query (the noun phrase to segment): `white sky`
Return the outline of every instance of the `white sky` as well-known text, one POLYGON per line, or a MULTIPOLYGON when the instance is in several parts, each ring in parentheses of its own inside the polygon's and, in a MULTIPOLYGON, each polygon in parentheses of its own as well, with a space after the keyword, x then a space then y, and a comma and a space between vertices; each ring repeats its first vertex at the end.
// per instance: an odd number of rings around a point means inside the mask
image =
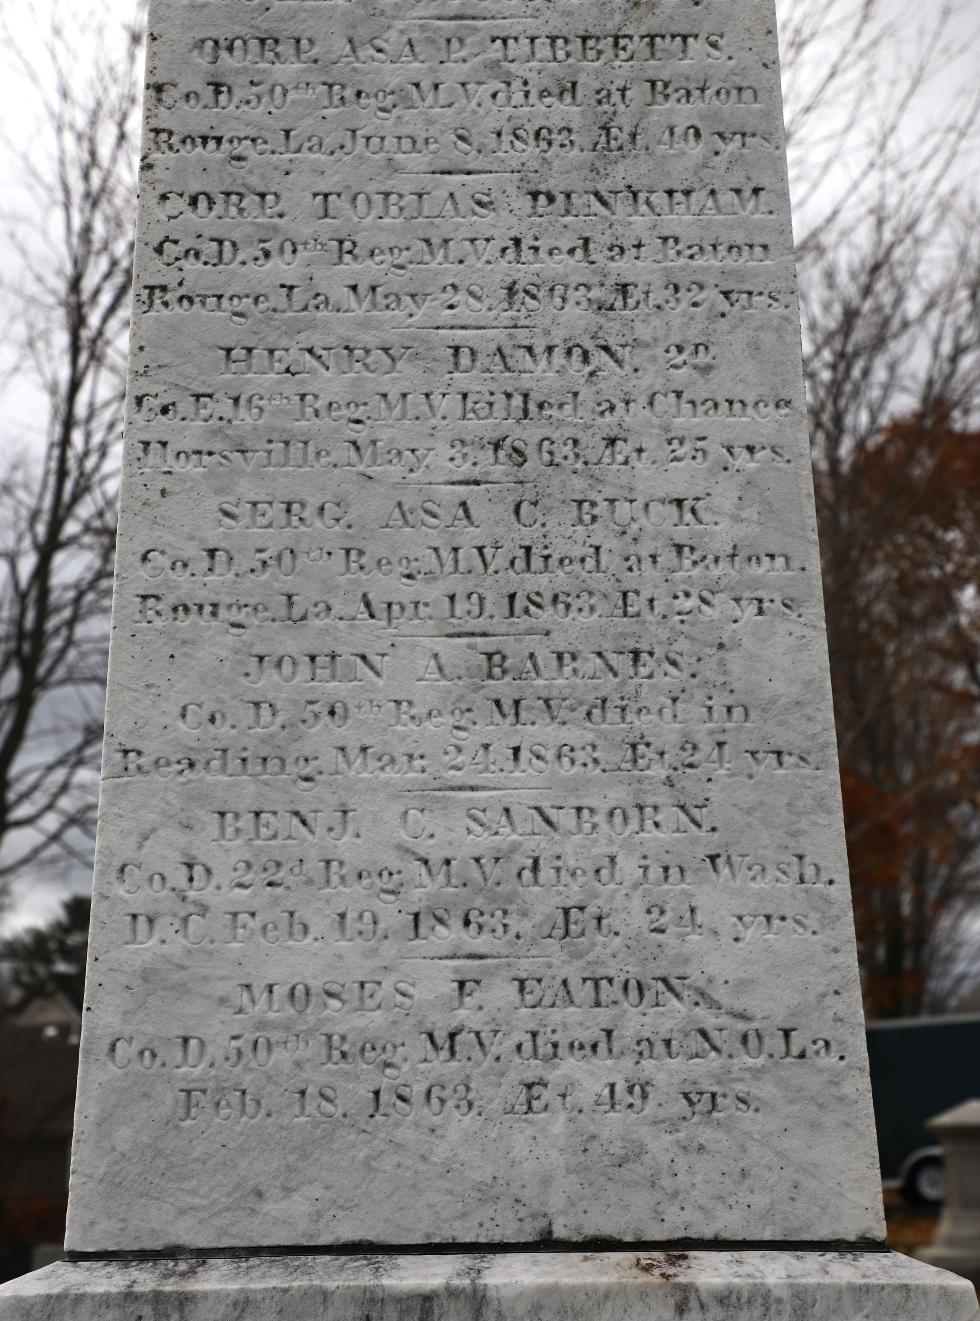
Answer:
MULTIPOLYGON (((138 0, 60 0, 0 0, 0 24, 28 54, 38 50, 39 34, 49 30, 52 15, 58 15, 63 25, 78 34, 78 65, 83 70, 91 59, 92 40, 85 30, 86 14, 101 14, 128 23, 138 11, 138 0)), ((12 139, 22 143, 32 141, 32 123, 41 121, 37 89, 10 64, 8 39, 0 43, 7 56, 0 55, 0 128, 4 141, 0 150, 0 214, 8 216, 17 199, 18 173, 16 162, 6 142, 12 139)), ((961 7, 953 26, 954 42, 944 76, 935 80, 923 105, 922 114, 941 117, 950 97, 966 79, 980 88, 980 0, 954 0, 961 7)), ((15 909, 7 924, 7 930, 44 921, 54 914, 66 889, 84 887, 88 879, 75 873, 60 877, 26 878, 17 888, 15 909)), ((897 81, 903 64, 912 58, 919 48, 922 21, 939 8, 941 0, 883 0, 889 13, 902 20, 903 39, 887 56, 894 64, 897 81)), ((10 435, 15 425, 22 436, 31 405, 23 393, 8 391, 0 397, 0 416, 4 421, 3 434, 10 435)), ((11 273, 11 253, 0 247, 0 279, 11 273)), ((842 162, 839 182, 845 187, 848 171, 860 169, 851 162, 842 162)), ((976 143, 967 170, 980 164, 976 143)), ((780 6, 799 4, 802 0, 777 0, 780 6)), ((846 0, 856 11, 862 0, 846 0)))

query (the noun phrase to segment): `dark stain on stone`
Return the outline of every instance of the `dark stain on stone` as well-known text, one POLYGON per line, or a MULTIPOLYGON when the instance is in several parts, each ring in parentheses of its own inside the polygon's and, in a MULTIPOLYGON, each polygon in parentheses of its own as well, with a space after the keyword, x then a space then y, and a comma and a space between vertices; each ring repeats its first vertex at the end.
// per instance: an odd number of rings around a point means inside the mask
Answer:
POLYGON ((635 1263, 636 1269, 670 1284, 679 1278, 680 1268, 688 1262, 690 1256, 686 1253, 669 1251, 650 1257, 638 1257, 635 1263))

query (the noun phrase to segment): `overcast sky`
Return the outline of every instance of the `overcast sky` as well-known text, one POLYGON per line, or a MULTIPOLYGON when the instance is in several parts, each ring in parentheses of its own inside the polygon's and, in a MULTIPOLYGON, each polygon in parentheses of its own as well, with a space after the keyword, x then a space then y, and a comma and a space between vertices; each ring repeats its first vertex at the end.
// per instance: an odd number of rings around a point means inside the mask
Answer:
MULTIPOLYGON (((78 37, 78 67, 83 70, 91 59, 92 40, 85 30, 85 15, 94 13, 117 18, 120 25, 130 20, 137 11, 135 0, 59 0, 0 0, 0 21, 23 51, 41 60, 39 35, 48 31, 53 14, 78 37)), ((955 0, 959 7, 954 23, 948 65, 931 85, 920 114, 941 119, 952 96, 968 82, 980 88, 980 0, 955 0)), ((5 140, 31 141, 43 151, 43 136, 34 136, 31 126, 42 122, 37 88, 19 71, 9 55, 9 41, 3 43, 8 64, 0 81, 0 125, 5 140)), ((19 927, 48 919, 57 909, 66 888, 84 886, 88 879, 76 873, 38 883, 36 878, 27 879, 17 888, 15 912, 6 925, 19 927)), ((901 21, 902 38, 887 55, 898 85, 903 65, 914 58, 921 45, 922 23, 938 10, 943 0, 881 0, 890 14, 901 21)), ((5 435, 9 438, 15 427, 22 437, 31 408, 29 395, 9 390, 0 399, 5 435)), ((2 187, 0 213, 7 215, 18 205, 18 167, 9 147, 0 159, 0 183, 2 187)), ((848 178, 860 174, 860 161, 855 157, 840 163, 837 186, 848 186, 848 178)), ((0 249, 0 275, 11 273, 11 251, 0 249)), ((964 164, 964 172, 975 170, 980 159, 975 141, 971 160, 964 164)), ((863 0, 840 0, 856 12, 863 0)), ((778 0, 781 5, 799 4, 804 0, 778 0)))

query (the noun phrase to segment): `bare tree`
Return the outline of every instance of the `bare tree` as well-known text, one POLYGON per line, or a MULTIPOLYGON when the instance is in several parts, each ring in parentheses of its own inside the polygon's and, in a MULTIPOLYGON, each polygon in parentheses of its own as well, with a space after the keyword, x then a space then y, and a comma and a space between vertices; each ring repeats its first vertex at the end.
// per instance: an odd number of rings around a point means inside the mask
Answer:
MULTIPOLYGON (((28 145, 12 143, 23 185, 3 221, 14 269, 0 286, 0 306, 5 314, 6 398, 0 492, 0 886, 67 855, 85 863, 89 860, 101 739, 108 608, 112 576, 116 482, 125 380, 125 342, 131 281, 136 117, 139 102, 141 27, 133 24, 120 50, 98 25, 82 33, 55 25, 38 60, 19 55, 20 71, 43 99, 41 126, 28 145), (93 51, 87 75, 79 69, 78 49, 93 51), (18 412, 31 420, 19 425, 12 420, 18 412)), ((16 39, 8 33, 7 47, 16 51, 16 39)))
POLYGON ((787 111, 804 325, 804 348, 830 643, 858 933, 868 1007, 877 1014, 914 1013, 951 1004, 967 984, 980 982, 980 758, 980 627, 975 586, 980 579, 980 241, 980 209, 975 179, 980 91, 975 80, 978 16, 956 0, 926 6, 901 0, 831 0, 821 5, 781 0, 787 111))
MULTIPOLYGON (((804 323, 804 347, 852 870, 869 1007, 879 1012, 911 1012, 948 1003, 980 970, 974 951, 980 884, 976 749, 980 686, 980 631, 976 591, 967 587, 978 550, 969 508, 980 384, 980 210, 973 182, 980 96, 973 70, 978 34, 969 27, 970 0, 778 0, 804 323)), ((88 862, 100 739, 117 441, 122 414, 123 346, 130 278, 139 27, 127 31, 122 55, 97 54, 90 79, 78 79, 74 40, 55 30, 34 86, 49 88, 44 108, 50 151, 22 153, 28 203, 6 221, 20 257, 20 277, 2 286, 8 313, 7 341, 20 349, 7 389, 31 378, 45 418, 43 433, 9 431, 0 476, 0 883, 66 853, 88 862)))

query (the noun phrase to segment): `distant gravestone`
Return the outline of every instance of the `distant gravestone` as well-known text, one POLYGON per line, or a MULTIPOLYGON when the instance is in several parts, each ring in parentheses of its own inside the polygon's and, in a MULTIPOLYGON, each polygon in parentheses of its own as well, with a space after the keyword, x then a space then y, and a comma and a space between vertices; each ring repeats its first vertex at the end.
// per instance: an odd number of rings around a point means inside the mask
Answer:
POLYGON ((883 1229, 828 680, 771 0, 548 0, 169 1, 152 7, 129 408, 92 940, 68 1231, 73 1260, 0 1292, 2 1321, 51 1317, 321 1317, 413 1307, 454 1316, 492 1304, 516 1316, 638 1306, 649 1316, 685 1316, 694 1289, 707 1316, 775 1316, 972 1318, 967 1287, 880 1253, 883 1229))
POLYGON ((980 1290, 980 1101, 974 1098, 932 1119, 928 1126, 943 1144, 945 1204, 933 1243, 917 1253, 923 1260, 967 1278, 980 1290))

